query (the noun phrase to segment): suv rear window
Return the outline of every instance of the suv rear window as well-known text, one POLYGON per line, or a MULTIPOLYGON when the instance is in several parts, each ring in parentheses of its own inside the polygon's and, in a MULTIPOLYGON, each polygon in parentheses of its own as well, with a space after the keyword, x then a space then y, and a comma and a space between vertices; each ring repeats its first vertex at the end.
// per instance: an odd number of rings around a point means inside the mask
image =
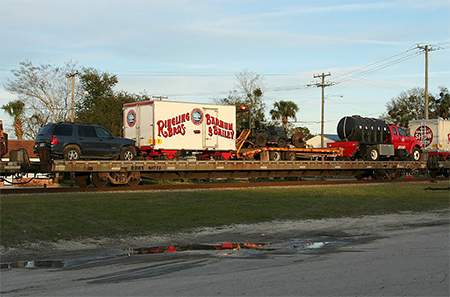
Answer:
POLYGON ((73 127, 72 125, 61 124, 56 126, 53 134, 55 135, 64 136, 70 136, 72 135, 73 127))
POLYGON ((46 125, 42 127, 38 134, 39 136, 50 135, 52 134, 53 128, 56 126, 51 124, 52 125, 46 125))

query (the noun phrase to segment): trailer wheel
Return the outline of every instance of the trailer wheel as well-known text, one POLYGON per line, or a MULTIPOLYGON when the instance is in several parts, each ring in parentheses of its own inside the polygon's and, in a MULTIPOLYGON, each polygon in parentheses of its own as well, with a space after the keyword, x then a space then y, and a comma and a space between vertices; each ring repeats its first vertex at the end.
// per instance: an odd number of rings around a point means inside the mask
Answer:
POLYGON ((91 182, 90 179, 90 174, 88 173, 75 173, 75 181, 76 185, 77 185, 81 188, 85 188, 89 186, 91 182))
POLYGON ((415 161, 419 161, 421 157, 421 152, 419 148, 415 147, 414 146, 412 153, 409 155, 410 159, 410 160, 415 161))
POLYGON ((272 161, 280 161, 282 156, 281 157, 281 152, 279 151, 269 151, 269 159, 272 161))
POLYGON ((76 145, 69 145, 64 149, 63 154, 64 160, 71 161, 75 161, 79 159, 80 159, 81 153, 81 152, 80 148, 76 145))
POLYGON ((289 161, 295 161, 296 159, 296 153, 292 151, 285 151, 283 155, 283 159, 289 161))
POLYGON ((371 161, 377 161, 379 158, 379 153, 376 147, 375 146, 371 146, 373 147, 370 147, 367 153, 367 159, 371 161))
POLYGON ((109 182, 108 177, 109 173, 100 173, 94 172, 96 173, 92 173, 92 181, 95 186, 101 188, 106 186, 109 182))

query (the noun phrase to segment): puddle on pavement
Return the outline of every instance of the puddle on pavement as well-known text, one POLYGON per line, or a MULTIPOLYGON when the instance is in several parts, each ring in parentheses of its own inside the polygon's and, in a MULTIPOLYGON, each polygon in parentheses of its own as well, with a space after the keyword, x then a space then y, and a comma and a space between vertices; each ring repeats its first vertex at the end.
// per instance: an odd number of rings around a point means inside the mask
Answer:
POLYGON ((64 261, 58 260, 43 260, 41 261, 22 261, 7 263, 1 263, 0 265, 0 269, 17 268, 63 268, 65 265, 64 261))
POLYGON ((222 251, 226 250, 230 251, 247 250, 266 252, 274 251, 294 253, 320 253, 331 250, 330 249, 358 243, 358 240, 339 240, 328 237, 324 237, 309 239, 294 239, 279 243, 244 243, 246 242, 232 243, 204 244, 194 244, 176 245, 152 247, 147 247, 133 248, 129 250, 128 255, 160 253, 169 253, 189 251, 194 251, 211 250, 222 251))
MULTIPOLYGON (((248 252, 249 256, 261 253, 269 253, 271 252, 293 254, 291 253, 308 254, 318 254, 332 251, 333 249, 345 246, 358 244, 360 240, 350 239, 337 239, 324 236, 319 238, 299 239, 293 239, 278 243, 248 243, 244 242, 232 243, 228 242, 224 243, 210 244, 189 244, 147 247, 131 248, 124 253, 116 256, 128 256, 148 254, 166 253, 212 251, 213 255, 216 250, 218 256, 231 256, 235 253, 240 252, 248 252)), ((19 261, 0 264, 0 269, 25 268, 63 268, 67 266, 69 262, 74 261, 73 260, 47 260, 25 261, 19 261)))

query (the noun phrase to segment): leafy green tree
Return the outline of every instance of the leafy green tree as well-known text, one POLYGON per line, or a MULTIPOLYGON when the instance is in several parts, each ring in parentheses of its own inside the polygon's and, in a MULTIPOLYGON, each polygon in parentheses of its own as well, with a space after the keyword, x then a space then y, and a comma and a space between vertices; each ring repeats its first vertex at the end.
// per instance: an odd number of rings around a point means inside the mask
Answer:
POLYGON ((270 113, 273 120, 277 119, 277 120, 281 119, 284 128, 287 129, 288 119, 292 118, 296 120, 296 114, 299 109, 297 105, 294 102, 290 101, 286 101, 280 100, 282 101, 276 102, 274 104, 274 109, 270 109, 270 113))
POLYGON ((439 97, 438 99, 435 95, 431 100, 431 109, 432 107, 431 113, 434 118, 440 118, 448 120, 450 120, 450 96, 448 88, 441 86, 440 89, 439 97))
MULTIPOLYGON (((410 121, 424 119, 425 111, 425 92, 423 88, 414 88, 400 93, 397 97, 393 98, 386 104, 387 112, 381 116, 382 119, 389 122, 396 123, 401 126, 408 127, 410 121)), ((432 119, 442 118, 449 119, 450 97, 447 87, 440 87, 440 91, 439 98, 433 94, 429 94, 429 118, 432 119)))
POLYGON ((124 104, 139 101, 149 100, 150 98, 146 95, 139 95, 131 94, 122 91, 118 92, 114 91, 114 88, 118 82, 117 76, 107 72, 100 72, 93 68, 84 68, 80 76, 81 89, 83 90, 84 96, 76 106, 76 121, 92 124, 102 125, 116 135, 122 135, 123 116, 122 109, 124 104))
POLYGON ((15 100, 17 101, 12 101, 7 104, 2 106, 2 108, 6 113, 12 117, 14 122, 13 124, 16 136, 18 140, 22 140, 24 135, 24 129, 23 125, 25 120, 24 119, 24 113, 25 109, 24 108, 25 104, 21 101, 19 100, 15 100))

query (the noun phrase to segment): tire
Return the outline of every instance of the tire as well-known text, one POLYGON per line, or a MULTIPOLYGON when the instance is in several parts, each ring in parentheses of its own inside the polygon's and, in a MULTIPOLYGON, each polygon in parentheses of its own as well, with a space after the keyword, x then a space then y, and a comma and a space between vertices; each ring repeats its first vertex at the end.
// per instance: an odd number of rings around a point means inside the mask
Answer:
POLYGON ((80 148, 76 145, 67 145, 63 152, 63 156, 64 160, 69 161, 74 161, 79 160, 81 156, 81 152, 80 148))
POLYGON ((280 161, 282 156, 282 153, 279 151, 269 151, 269 160, 272 161, 280 161))
POLYGON ((96 172, 92 173, 92 182, 96 187, 101 188, 105 187, 109 182, 107 175, 109 173, 99 173, 96 172))
POLYGON ((375 146, 371 146, 368 151, 366 156, 368 161, 377 161, 379 158, 379 153, 376 147, 375 146))
POLYGON ((128 183, 129 186, 135 186, 139 185, 140 181, 141 181, 141 177, 140 172, 131 172, 133 173, 129 173, 130 179, 128 183))
POLYGON ((414 147, 411 154, 409 156, 410 160, 413 161, 419 161, 421 157, 421 152, 419 148, 415 147, 414 147))
POLYGON ((122 147, 119 157, 120 160, 131 161, 135 156, 135 152, 133 148, 129 147, 124 147, 123 149, 122 147))
POLYGON ((90 174, 76 173, 75 176, 75 182, 80 188, 84 188, 88 187, 91 182, 90 179, 90 174))
POLYGON ((256 136, 255 141, 256 145, 259 146, 263 147, 267 145, 268 138, 267 134, 263 132, 259 132, 256 136))
POLYGON ((277 145, 278 147, 282 147, 283 148, 287 146, 287 142, 284 138, 280 138, 279 140, 278 138, 277 145))
POLYGON ((292 151, 287 151, 283 153, 283 159, 287 161, 295 161, 296 159, 296 153, 292 151))
POLYGON ((303 133, 298 131, 292 135, 291 141, 294 146, 294 147, 299 148, 304 148, 306 143, 305 137, 303 133))

